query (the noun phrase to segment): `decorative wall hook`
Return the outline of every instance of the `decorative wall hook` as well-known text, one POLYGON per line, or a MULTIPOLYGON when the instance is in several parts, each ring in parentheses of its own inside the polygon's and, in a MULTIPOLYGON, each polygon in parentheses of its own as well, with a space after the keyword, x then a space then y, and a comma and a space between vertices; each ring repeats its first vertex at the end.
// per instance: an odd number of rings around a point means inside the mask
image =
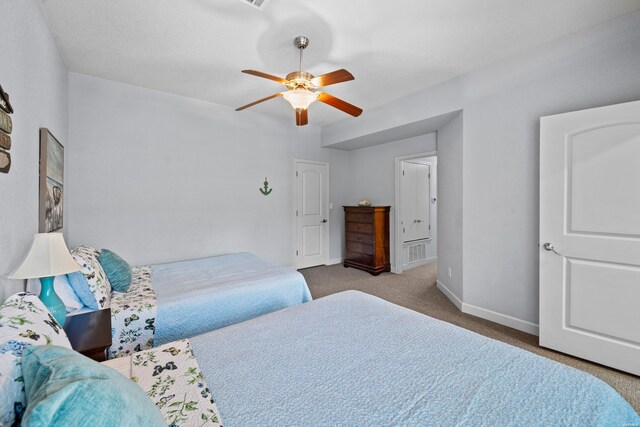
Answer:
POLYGON ((269 183, 268 182, 267 177, 265 177, 264 186, 264 188, 261 188, 259 189, 262 194, 266 196, 270 194, 272 191, 273 190, 268 188, 269 183))

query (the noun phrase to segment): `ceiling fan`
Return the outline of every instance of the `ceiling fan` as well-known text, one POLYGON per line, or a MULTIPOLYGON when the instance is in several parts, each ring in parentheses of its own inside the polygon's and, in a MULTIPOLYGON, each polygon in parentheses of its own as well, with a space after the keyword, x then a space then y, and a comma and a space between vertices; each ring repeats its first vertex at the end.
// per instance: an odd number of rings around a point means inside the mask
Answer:
POLYGON ((286 86, 288 90, 258 100, 236 109, 237 112, 265 101, 281 96, 293 107, 296 113, 296 125, 301 126, 308 124, 308 116, 307 109, 314 101, 320 101, 355 117, 359 116, 363 110, 353 105, 320 90, 319 88, 355 79, 353 75, 345 69, 338 70, 315 77, 311 73, 304 71, 302 65, 303 51, 309 44, 309 39, 304 36, 297 36, 294 40, 294 45, 299 49, 300 55, 299 71, 290 72, 284 79, 273 75, 253 70, 241 70, 245 73, 275 81, 286 86))

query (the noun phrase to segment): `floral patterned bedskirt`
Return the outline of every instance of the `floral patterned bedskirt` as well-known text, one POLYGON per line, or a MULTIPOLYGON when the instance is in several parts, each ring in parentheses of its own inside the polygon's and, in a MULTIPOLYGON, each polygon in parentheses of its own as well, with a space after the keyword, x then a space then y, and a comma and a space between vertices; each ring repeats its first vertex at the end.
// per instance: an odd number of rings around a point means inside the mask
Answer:
POLYGON ((115 358, 129 355, 135 352, 152 348, 154 343, 155 325, 157 306, 157 298, 151 284, 151 268, 147 266, 133 267, 133 277, 131 286, 126 293, 112 292, 111 299, 112 345, 109 350, 109 358, 115 358))
POLYGON ((169 426, 185 426, 222 427, 222 423, 215 403, 190 346, 189 340, 180 340, 149 350, 133 354, 131 361, 131 379, 142 388, 160 410, 169 426))

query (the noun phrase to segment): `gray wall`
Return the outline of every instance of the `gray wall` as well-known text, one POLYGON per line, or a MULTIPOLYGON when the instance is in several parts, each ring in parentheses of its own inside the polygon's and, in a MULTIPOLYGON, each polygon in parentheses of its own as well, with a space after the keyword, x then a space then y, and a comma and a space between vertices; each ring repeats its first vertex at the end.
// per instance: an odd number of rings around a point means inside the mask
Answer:
POLYGON ((70 194, 68 230, 70 245, 87 244, 115 250, 131 263, 157 263, 246 250, 277 264, 293 265, 294 244, 294 158, 330 162, 330 197, 335 206, 329 218, 331 241, 330 258, 342 257, 342 204, 346 197, 349 154, 344 151, 320 148, 320 129, 312 125, 297 128, 293 119, 286 121, 247 111, 237 112, 227 107, 78 74, 70 73, 70 104, 68 190, 70 194), (259 191, 266 175, 274 192, 265 198, 259 191))
POLYGON ((438 131, 438 209, 439 213, 438 222, 438 280, 461 301, 463 300, 463 163, 463 113, 460 113, 438 131), (451 268, 452 274, 451 278, 448 277, 448 268, 451 268))
MULTIPOLYGON (((464 110, 463 216, 464 296, 465 303, 535 323, 538 319, 538 172, 539 117, 546 115, 640 99, 640 13, 635 13, 570 36, 376 108, 367 110, 357 121, 342 121, 322 128, 322 141, 325 146, 457 110, 464 110)), ((440 172, 446 174, 446 166, 441 163, 440 172)), ((449 214, 442 208, 440 219, 449 214)), ((447 255, 439 250, 440 260, 447 255)))
POLYGON ((435 152, 437 148, 436 133, 431 133, 425 135, 351 151, 349 162, 349 205, 355 205, 359 200, 368 199, 375 205, 391 205, 390 217, 391 231, 391 265, 395 265, 395 214, 395 158, 407 155, 430 152, 435 152))
POLYGON ((8 296, 24 288, 24 281, 9 280, 5 277, 14 270, 26 255, 34 234, 38 232, 38 179, 39 127, 48 127, 63 144, 67 143, 68 129, 68 110, 67 71, 51 36, 38 0, 2 0, 2 33, 0 37, 0 83, 8 94, 15 112, 12 116, 13 124, 11 156, 12 164, 9 174, 0 174, 0 302, 8 296))

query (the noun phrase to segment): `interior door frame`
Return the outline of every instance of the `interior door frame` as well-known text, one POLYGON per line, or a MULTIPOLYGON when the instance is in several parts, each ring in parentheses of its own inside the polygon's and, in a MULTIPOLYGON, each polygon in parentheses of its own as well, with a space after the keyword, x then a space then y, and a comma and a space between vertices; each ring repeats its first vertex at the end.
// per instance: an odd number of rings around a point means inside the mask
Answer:
POLYGON ((300 163, 305 163, 326 166, 326 176, 324 180, 324 185, 326 186, 325 217, 327 220, 326 226, 324 232, 324 238, 326 249, 324 259, 324 265, 328 265, 330 258, 330 229, 331 225, 329 204, 330 202, 330 186, 329 188, 330 164, 327 162, 294 158, 293 163, 293 206, 292 210, 293 214, 293 246, 292 257, 293 261, 292 265, 297 271, 297 256, 296 254, 298 238, 298 231, 297 216, 295 215, 297 206, 297 188, 296 179, 297 165, 300 163))
POLYGON ((395 234, 394 239, 395 257, 391 272, 400 274, 404 271, 401 260, 401 256, 403 245, 401 229, 402 229, 401 222, 402 215, 401 214, 400 175, 402 162, 405 161, 427 157, 437 156, 437 151, 431 151, 396 157, 395 160, 395 172, 394 176, 395 184, 395 198, 394 221, 394 228, 395 234))

